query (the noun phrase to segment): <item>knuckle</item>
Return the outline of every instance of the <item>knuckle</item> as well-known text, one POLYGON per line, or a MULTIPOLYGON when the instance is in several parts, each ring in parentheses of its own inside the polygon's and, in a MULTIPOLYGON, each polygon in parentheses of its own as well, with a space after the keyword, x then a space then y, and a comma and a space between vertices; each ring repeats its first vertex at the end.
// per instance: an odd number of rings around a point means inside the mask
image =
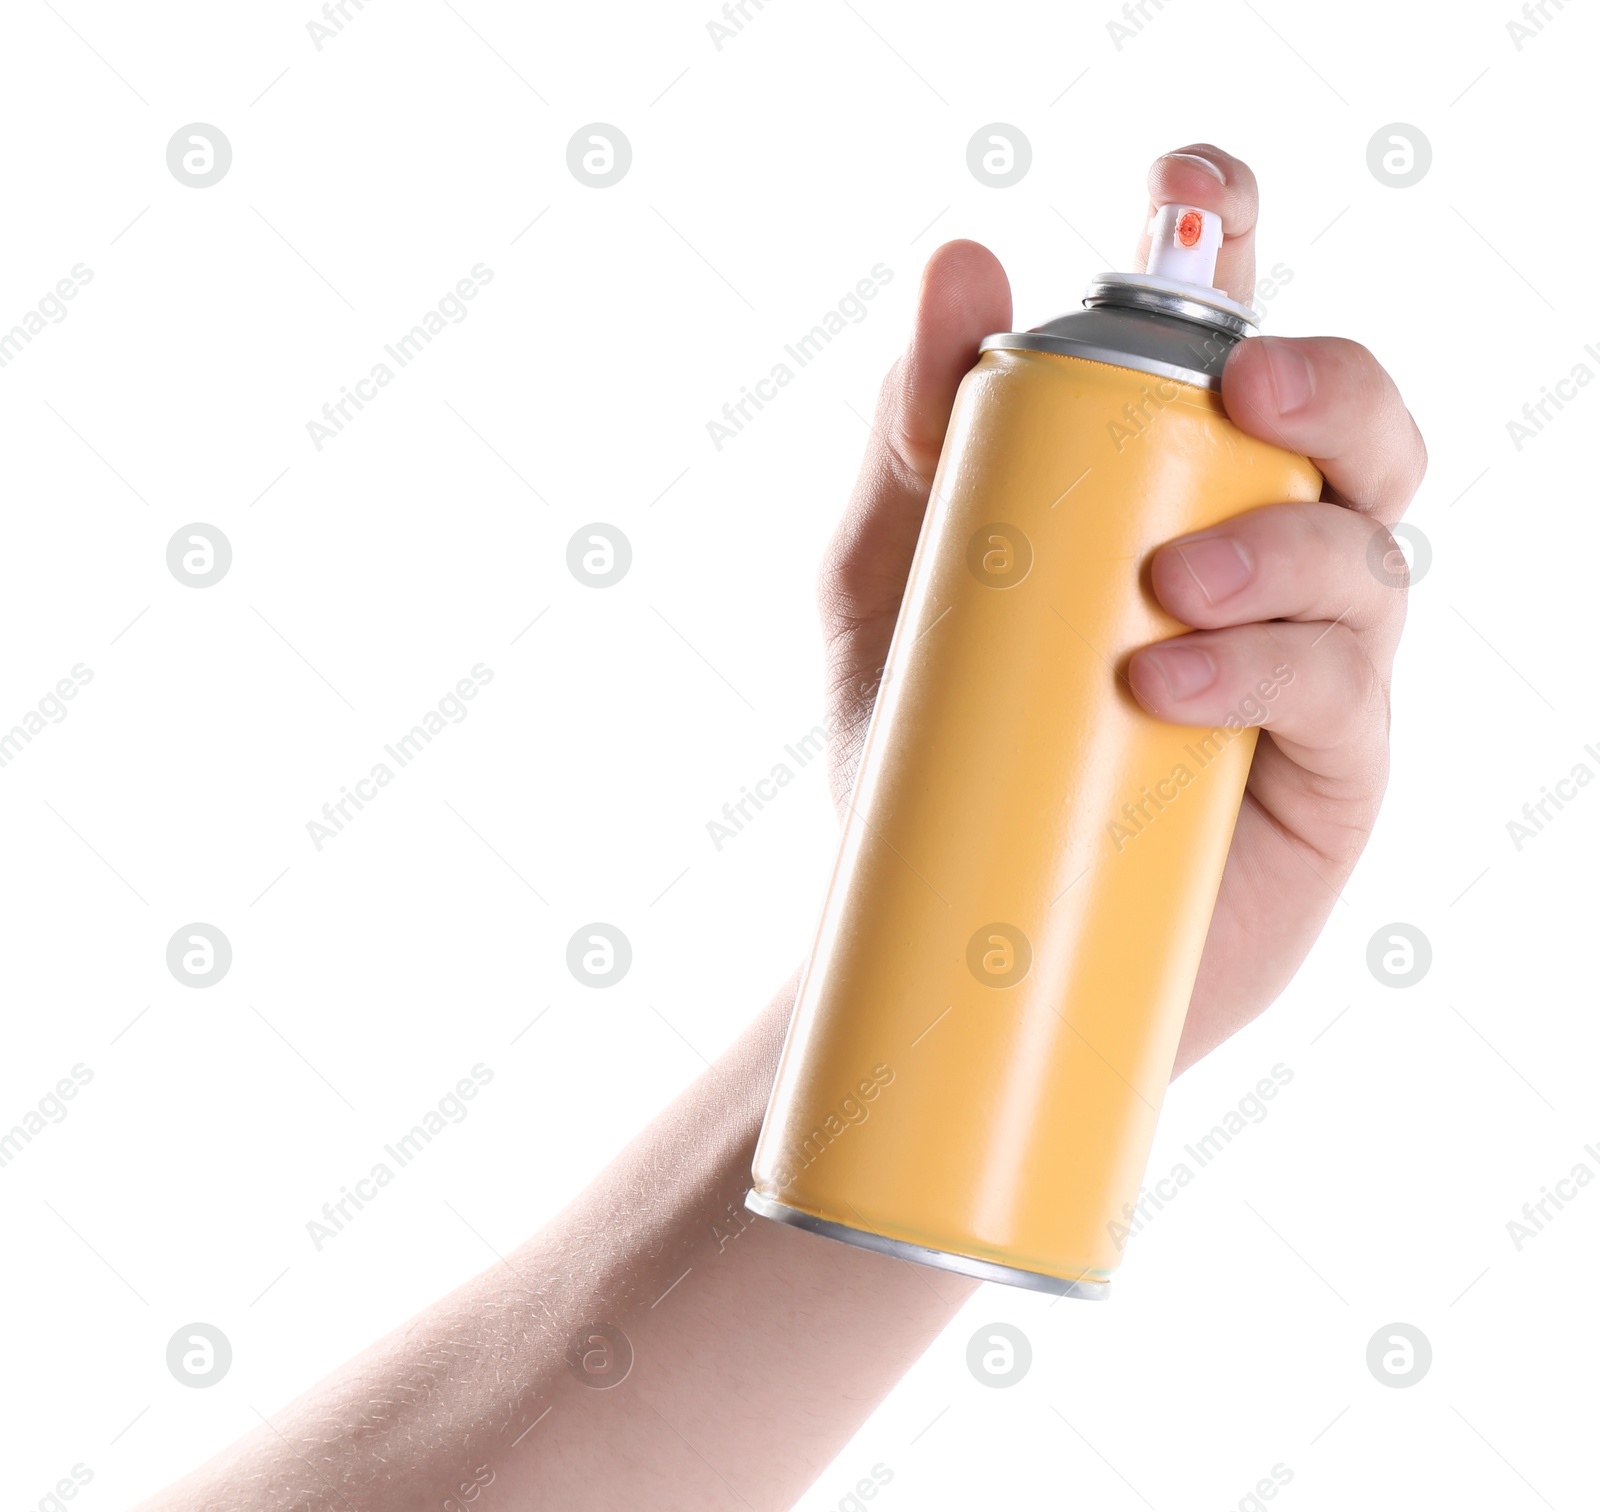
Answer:
POLYGON ((1319 499, 1314 501, 1298 501, 1287 506, 1284 518, 1289 524, 1289 537, 1285 544, 1295 554, 1308 559, 1308 564, 1320 575, 1326 575, 1328 562, 1332 553, 1348 551, 1350 546, 1347 534, 1351 511, 1340 505, 1319 499))
POLYGON ((840 521, 824 550, 816 572, 814 590, 819 613, 825 627, 831 629, 849 619, 849 607, 856 595, 851 591, 853 536, 848 519, 840 521))
POLYGON ((1400 454, 1396 492, 1403 506, 1416 496, 1425 479, 1429 463, 1426 441, 1409 410, 1403 406, 1405 438, 1398 448, 1400 454))
POLYGON ((1371 427, 1372 418, 1377 418, 1381 428, 1387 429, 1383 422, 1398 403, 1398 391, 1391 377, 1370 348, 1356 340, 1340 337, 1314 338, 1313 362, 1320 355, 1332 381, 1347 393, 1352 408, 1368 417, 1366 429, 1371 427))
POLYGON ((1412 564, 1390 529, 1379 522, 1367 550, 1367 566, 1378 590, 1376 620, 1382 624, 1394 620, 1403 623, 1412 583, 1412 564))
POLYGON ((1340 625, 1337 636, 1339 670, 1338 690, 1331 700, 1332 724, 1337 743, 1344 744, 1369 731, 1380 731, 1386 740, 1390 722, 1390 689, 1388 679, 1369 655, 1359 635, 1340 625))
POLYGON ((1296 729, 1295 738, 1303 743, 1322 748, 1344 746, 1363 731, 1373 728, 1388 729, 1388 685, 1362 644, 1360 635, 1342 622, 1319 627, 1312 625, 1274 626, 1269 637, 1275 666, 1286 664, 1294 670, 1296 724, 1304 721, 1306 729, 1296 729))

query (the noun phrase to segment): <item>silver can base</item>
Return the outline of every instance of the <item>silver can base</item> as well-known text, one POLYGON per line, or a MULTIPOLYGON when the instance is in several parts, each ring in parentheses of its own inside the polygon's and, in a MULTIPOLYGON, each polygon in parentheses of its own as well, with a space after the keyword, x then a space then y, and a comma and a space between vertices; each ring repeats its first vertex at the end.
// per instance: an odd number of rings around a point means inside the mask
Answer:
POLYGON ((763 1196, 752 1189, 745 1196, 745 1208, 758 1215, 844 1243, 906 1261, 992 1282, 1083 1300, 1106 1300, 1110 1294, 1110 1281, 1071 1280, 914 1244, 816 1217, 763 1196))

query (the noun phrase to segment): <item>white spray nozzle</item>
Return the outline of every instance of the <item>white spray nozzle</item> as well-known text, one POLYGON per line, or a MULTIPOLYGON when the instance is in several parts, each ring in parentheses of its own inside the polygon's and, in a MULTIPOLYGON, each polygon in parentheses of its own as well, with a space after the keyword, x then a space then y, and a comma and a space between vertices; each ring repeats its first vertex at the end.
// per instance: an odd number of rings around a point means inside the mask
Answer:
POLYGON ((1223 241, 1221 217, 1212 212, 1180 204, 1167 204, 1158 208, 1149 225, 1151 247, 1145 274, 1208 288, 1214 287, 1215 263, 1223 241))

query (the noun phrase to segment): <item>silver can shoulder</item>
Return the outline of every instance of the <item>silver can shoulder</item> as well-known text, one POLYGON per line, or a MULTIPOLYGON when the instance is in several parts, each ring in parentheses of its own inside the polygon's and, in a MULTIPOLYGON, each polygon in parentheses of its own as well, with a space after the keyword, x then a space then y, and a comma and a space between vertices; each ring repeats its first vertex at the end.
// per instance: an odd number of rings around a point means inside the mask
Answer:
POLYGON ((1220 391, 1222 370, 1233 347, 1254 332, 1254 324, 1237 313, 1244 307, 1226 310, 1112 281, 1107 278, 1092 285, 1083 310, 1073 311, 1028 332, 1001 333, 985 338, 980 350, 1036 350, 1119 366, 1212 391, 1220 391))

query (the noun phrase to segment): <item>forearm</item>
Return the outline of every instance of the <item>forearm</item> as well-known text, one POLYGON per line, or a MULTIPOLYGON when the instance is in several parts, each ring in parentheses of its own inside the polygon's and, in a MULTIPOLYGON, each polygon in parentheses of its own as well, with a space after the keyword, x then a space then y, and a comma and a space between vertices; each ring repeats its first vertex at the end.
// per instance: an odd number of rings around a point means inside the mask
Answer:
POLYGON ((534 1239, 354 1360, 185 1481, 145 1504, 151 1512, 432 1512, 550 1505, 566 1508, 788 1508, 940 1331, 973 1284, 749 1217, 742 1208, 753 1150, 793 997, 792 981, 727 1053, 639 1136, 585 1192, 534 1239), (594 1343, 589 1371, 569 1366, 593 1324, 620 1330, 635 1358, 622 1384, 604 1388, 605 1344, 594 1343))

